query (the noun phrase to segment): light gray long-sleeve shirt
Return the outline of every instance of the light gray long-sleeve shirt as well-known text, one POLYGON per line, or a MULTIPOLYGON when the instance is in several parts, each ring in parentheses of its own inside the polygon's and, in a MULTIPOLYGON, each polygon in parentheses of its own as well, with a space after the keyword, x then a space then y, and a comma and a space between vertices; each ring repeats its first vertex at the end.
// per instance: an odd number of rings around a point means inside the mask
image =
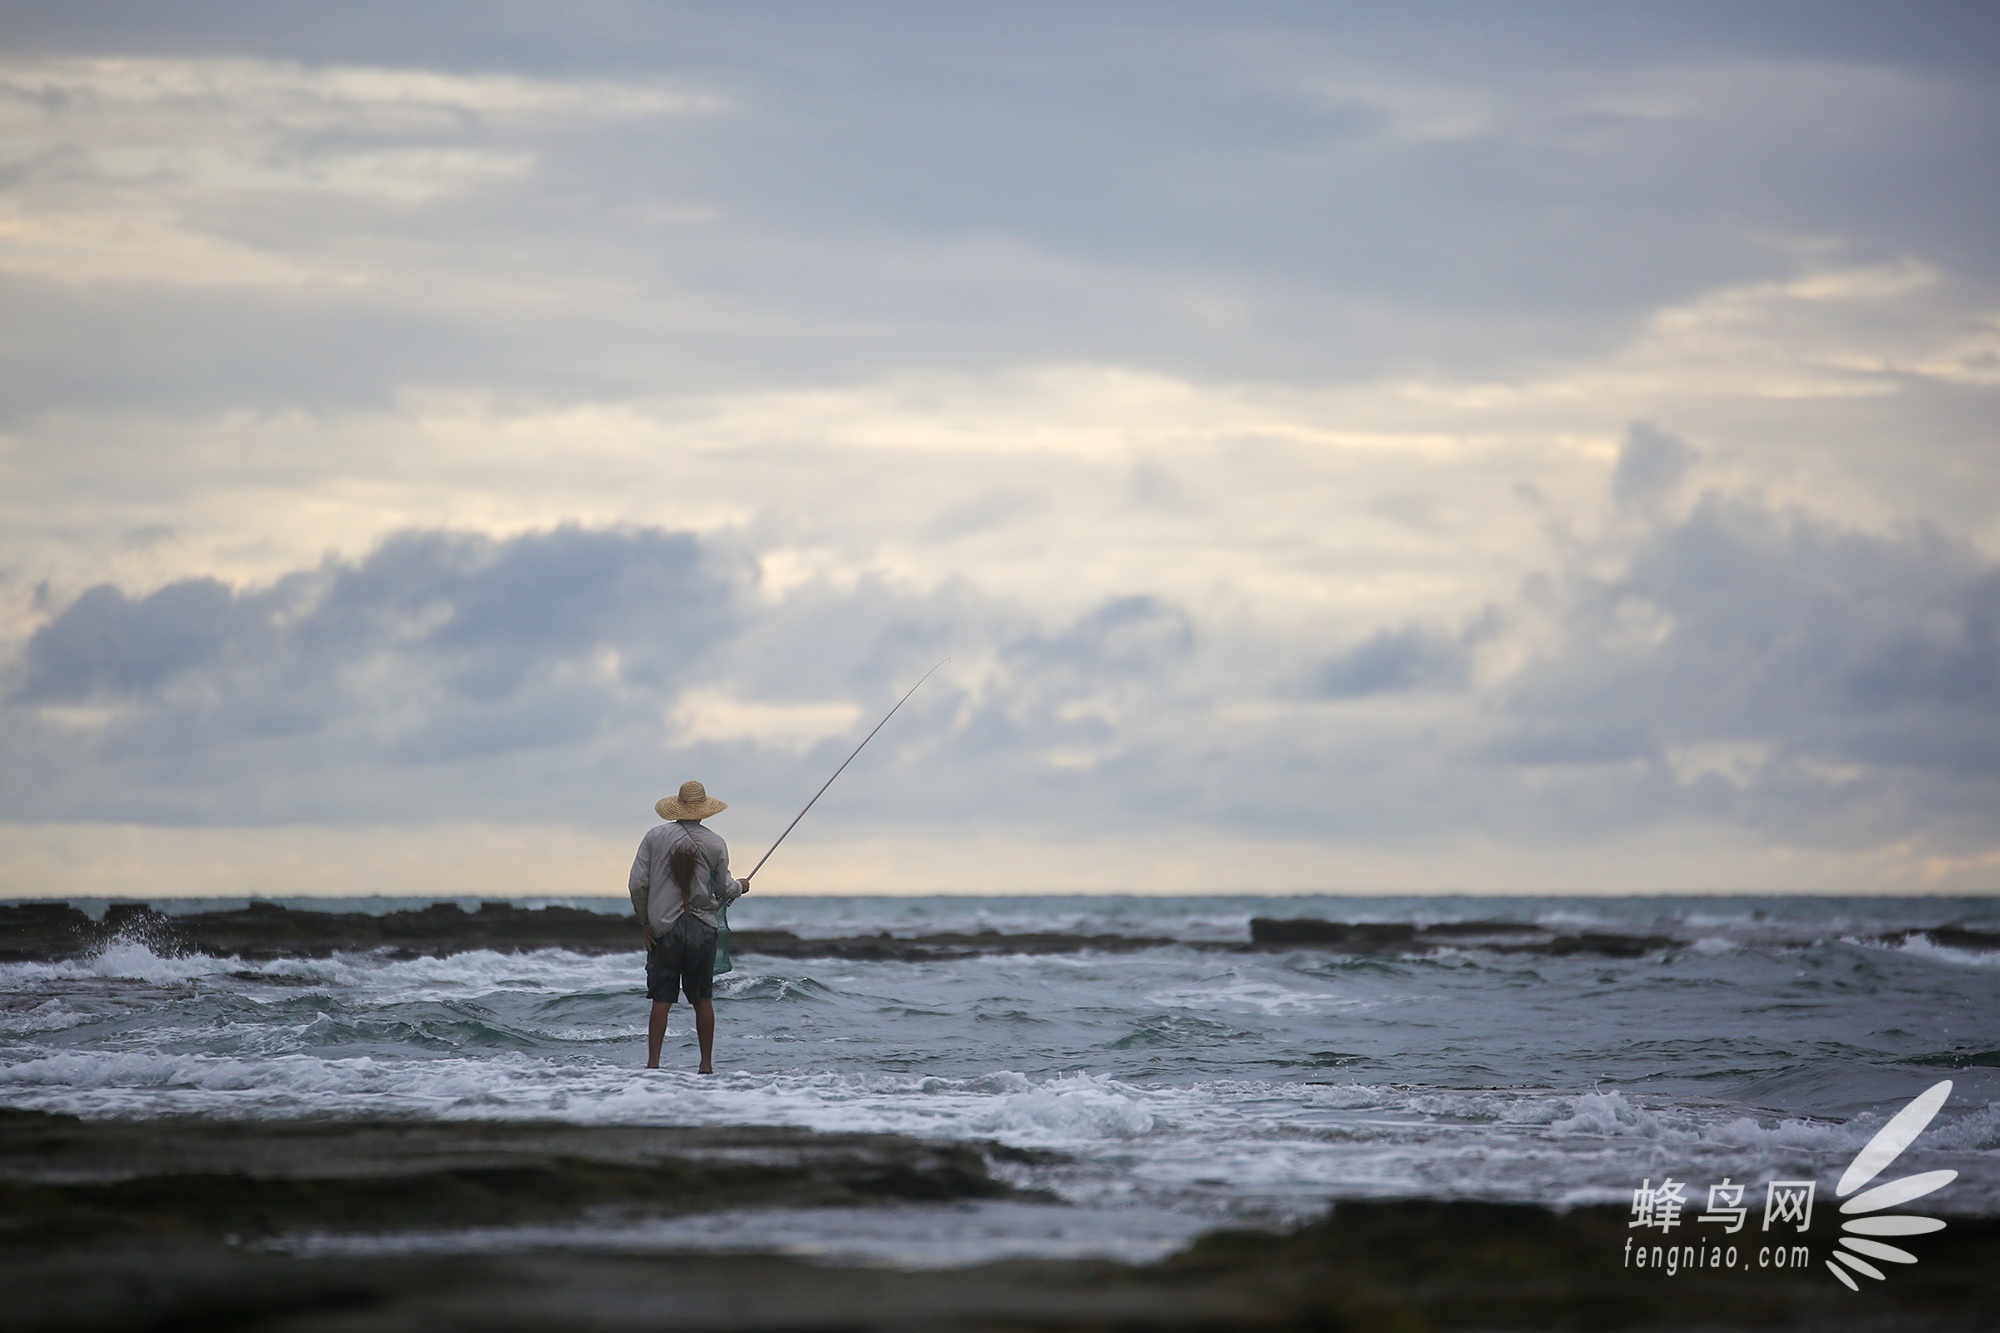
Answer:
POLYGON ((649 924, 655 936, 662 936, 685 912, 712 927, 717 927, 716 912, 746 892, 743 884, 730 875, 726 840, 698 821, 665 822, 649 830, 641 842, 629 876, 629 891, 634 908, 642 923, 649 924), (699 860, 685 906, 679 886, 673 881, 667 866, 670 853, 683 842, 692 843, 699 860))

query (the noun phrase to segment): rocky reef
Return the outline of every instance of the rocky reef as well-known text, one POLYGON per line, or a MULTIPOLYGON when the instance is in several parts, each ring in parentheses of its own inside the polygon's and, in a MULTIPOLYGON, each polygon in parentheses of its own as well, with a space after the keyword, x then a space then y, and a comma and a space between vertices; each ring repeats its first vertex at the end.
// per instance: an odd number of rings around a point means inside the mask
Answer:
POLYGON ((1621 1208, 1552 1209, 1470 1201, 1339 1201, 1326 1218, 1286 1233, 1223 1230, 1156 1265, 1036 1259, 937 1271, 826 1265, 791 1258, 562 1245, 545 1229, 570 1223, 776 1207, 911 1207, 1027 1197, 994 1178, 994 1147, 762 1128, 585 1127, 564 1124, 326 1120, 250 1123, 178 1119, 102 1122, 0 1111, 0 1328, 19 1330, 265 1330, 282 1333, 473 1329, 985 1330, 1835 1328, 1987 1329, 2000 1302, 2000 1223, 1964 1217, 1924 1241, 1922 1260, 1855 1294, 1838 1285, 1817 1262, 1788 1270, 1636 1270, 1624 1260, 1628 1218, 1621 1208), (400 1234, 535 1227, 514 1243, 460 1252, 393 1243, 400 1234), (288 1238, 360 1233, 381 1241, 367 1257, 304 1257, 288 1238))
MULTIPOLYGON (((402 957, 441 956, 476 950, 515 952, 556 947, 589 954, 637 950, 639 931, 631 916, 560 906, 529 908, 487 900, 470 913, 451 901, 378 914, 303 909, 259 901, 240 908, 168 915, 141 903, 113 903, 100 921, 64 902, 0 904, 0 962, 45 961, 88 955, 115 938, 139 939, 157 951, 259 960, 378 950, 402 957)), ((1255 918, 1243 941, 1190 941, 1130 935, 984 931, 818 938, 775 929, 734 930, 734 952, 798 959, 838 958, 862 961, 939 961, 999 954, 1122 953, 1170 946, 1213 952, 1316 950, 1365 955, 1418 954, 1442 949, 1631 958, 1691 943, 1668 936, 1594 931, 1566 932, 1518 922, 1354 923, 1308 918, 1255 918)), ((1874 942, 1897 945, 1919 936, 1943 948, 2000 951, 2000 934, 1947 924, 1880 935, 1874 942)))
POLYGON ((1345 923, 1306 918, 1254 918, 1251 923, 1252 943, 1267 948, 1317 948, 1357 954, 1397 954, 1445 948, 1472 948, 1511 953, 1536 953, 1560 956, 1578 954, 1632 959, 1677 944, 1671 937, 1598 932, 1562 933, 1531 924, 1500 921, 1449 922, 1426 925, 1407 923, 1345 923))

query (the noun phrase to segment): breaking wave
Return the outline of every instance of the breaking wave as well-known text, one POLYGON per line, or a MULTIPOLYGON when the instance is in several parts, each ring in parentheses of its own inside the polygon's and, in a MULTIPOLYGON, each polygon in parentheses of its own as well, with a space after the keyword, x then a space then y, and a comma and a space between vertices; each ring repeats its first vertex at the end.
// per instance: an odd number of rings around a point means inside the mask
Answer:
POLYGON ((922 963, 746 956, 718 985, 720 1075, 695 1076, 687 1006, 675 1006, 665 1071, 640 1071, 646 1007, 636 954, 471 951, 440 958, 361 953, 257 962, 170 952, 133 937, 71 961, 0 963, 0 1105, 97 1117, 196 1114, 247 1119, 347 1115, 654 1125, 776 1125, 993 1143, 1028 1154, 1006 1168, 1083 1206, 1255 1220, 1308 1214, 1336 1196, 1424 1194, 1572 1202, 1620 1200, 1646 1175, 1740 1180, 1823 1172, 1852 1156, 1896 1105, 1948 1072, 1957 1088, 1922 1149, 1962 1174, 1940 1206, 1961 1211, 2000 1207, 2000 1067, 1973 1015, 2000 1013, 2000 952, 1940 943, 1924 932, 1948 920, 1972 923, 1950 938, 1977 941, 1995 925, 1969 904, 1715 904, 1509 902, 1351 904, 1161 900, 1064 902, 783 901, 738 925, 855 936, 981 928, 1135 934, 1184 942, 1127 953, 1007 954, 922 963), (1360 958, 1326 950, 1225 951, 1257 914, 1335 915, 1354 921, 1437 923, 1510 917, 1539 929, 1672 936, 1685 946, 1632 956, 1507 954, 1471 943, 1429 956, 1360 958))

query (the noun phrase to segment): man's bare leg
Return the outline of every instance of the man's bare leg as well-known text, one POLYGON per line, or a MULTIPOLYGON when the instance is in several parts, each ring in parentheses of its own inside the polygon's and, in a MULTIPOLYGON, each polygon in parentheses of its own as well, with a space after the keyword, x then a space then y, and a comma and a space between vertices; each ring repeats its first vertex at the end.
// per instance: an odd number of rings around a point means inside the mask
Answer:
POLYGON ((648 1056, 647 1069, 659 1069, 662 1044, 667 1028, 671 1003, 655 1001, 651 1007, 648 1035, 648 1056))
POLYGON ((715 1015, 712 1000, 695 1001, 694 1007, 701 1058, 699 1073, 713 1074, 712 1058, 715 1027, 715 1015))

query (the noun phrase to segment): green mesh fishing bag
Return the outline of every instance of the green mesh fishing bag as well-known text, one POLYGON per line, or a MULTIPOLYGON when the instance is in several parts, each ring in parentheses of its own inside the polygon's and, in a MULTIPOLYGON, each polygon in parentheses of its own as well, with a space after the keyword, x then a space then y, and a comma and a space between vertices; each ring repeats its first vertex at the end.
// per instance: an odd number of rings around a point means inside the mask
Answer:
POLYGON ((730 951, 731 933, 728 923, 726 906, 719 906, 717 910, 718 934, 715 952, 715 963, 713 974, 718 976, 734 970, 730 951))

